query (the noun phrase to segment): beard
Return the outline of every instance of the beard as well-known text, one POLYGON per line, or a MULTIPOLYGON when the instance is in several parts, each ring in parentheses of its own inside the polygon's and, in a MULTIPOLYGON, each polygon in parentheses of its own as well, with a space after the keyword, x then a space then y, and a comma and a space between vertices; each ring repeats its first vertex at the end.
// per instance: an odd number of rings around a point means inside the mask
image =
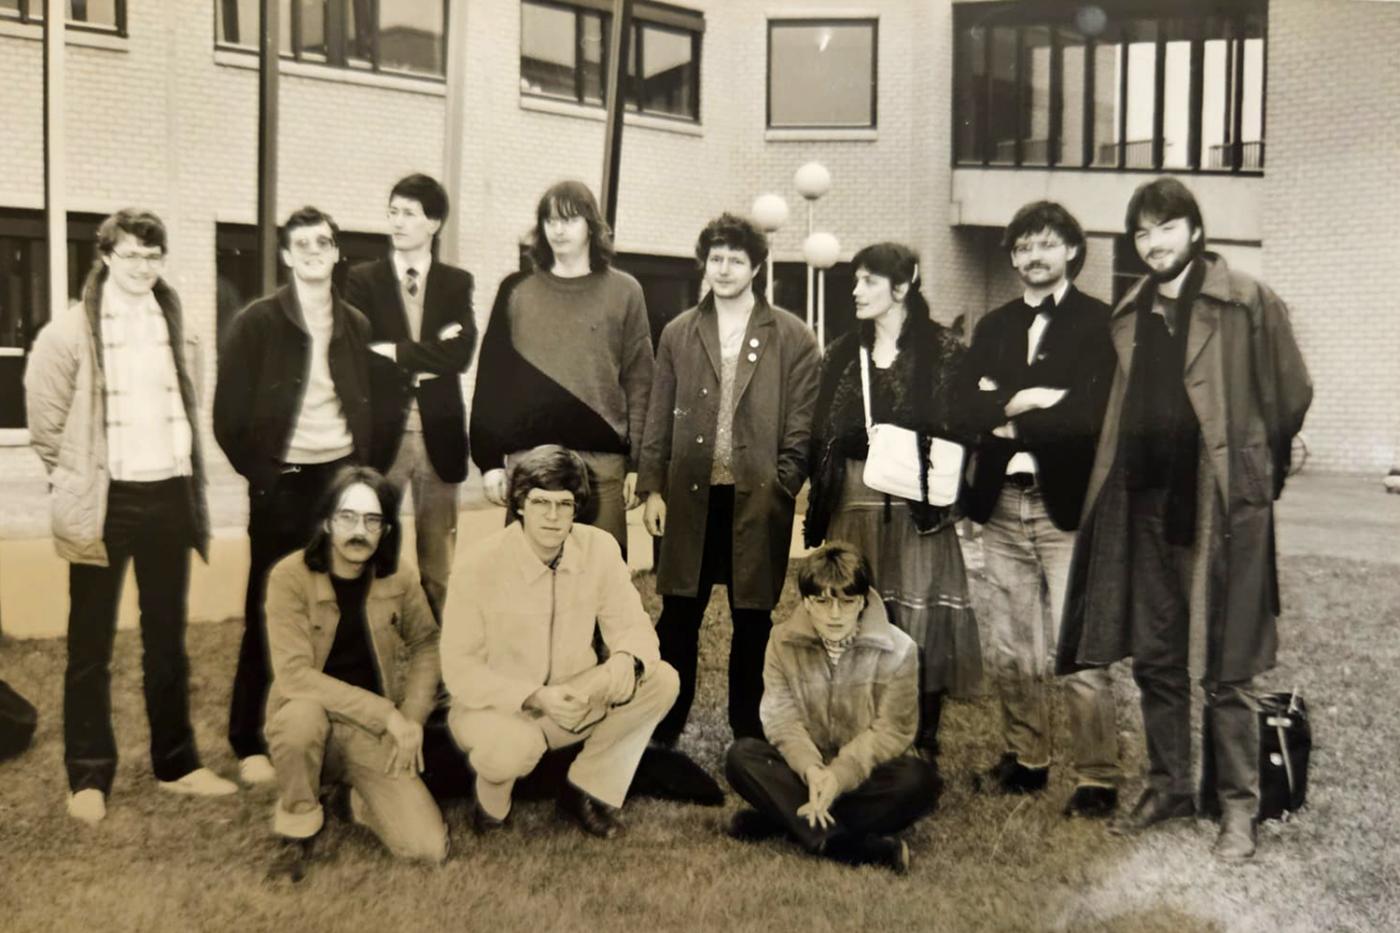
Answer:
POLYGON ((1186 252, 1177 257, 1175 261, 1168 267, 1159 271, 1149 265, 1148 269, 1149 275, 1154 282, 1158 284, 1169 282, 1177 278, 1200 254, 1204 248, 1196 241, 1186 252))

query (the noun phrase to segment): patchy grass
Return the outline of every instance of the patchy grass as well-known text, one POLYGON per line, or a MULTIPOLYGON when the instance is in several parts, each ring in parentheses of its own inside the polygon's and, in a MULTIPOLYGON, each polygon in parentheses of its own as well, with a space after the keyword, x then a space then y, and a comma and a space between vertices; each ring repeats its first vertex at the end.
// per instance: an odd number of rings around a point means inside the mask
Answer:
MULTIPOLYGON (((1400 745, 1394 672, 1400 664, 1400 579, 1391 567, 1326 559, 1296 558, 1284 561, 1283 656, 1270 686, 1300 685, 1311 703, 1316 739, 1309 808, 1292 822, 1264 824, 1259 857, 1244 867, 1223 867, 1208 856, 1214 825, 1193 820, 1127 840, 1107 835, 1101 824, 1065 820, 1059 812, 1071 784, 1065 768, 1055 768, 1048 793, 1028 800, 981 797, 970 790, 970 775, 996 758, 996 711, 989 699, 952 705, 945 718, 943 771, 949 784, 938 811, 911 831, 914 871, 903 880, 871 868, 854 870, 807 858, 785 844, 742 845, 721 834, 738 798, 715 810, 638 800, 626 808, 629 834, 613 842, 595 841, 556 821, 548 802, 521 803, 511 830, 482 842, 472 837, 463 805, 446 806, 454 856, 438 870, 394 863, 362 829, 331 821, 312 872, 300 885, 263 880, 277 847, 269 830, 273 791, 264 789, 221 800, 192 800, 159 793, 150 777, 139 677, 139 639, 131 632, 117 636, 112 694, 121 760, 106 822, 91 829, 65 817, 61 724, 63 642, 0 642, 0 673, 42 709, 36 747, 0 770, 0 930, 328 930, 785 929, 1157 931, 1400 930, 1400 856, 1391 768, 1400 745)), ((222 736, 239 624, 196 625, 189 633, 195 724, 207 764, 228 775, 234 764, 222 736)), ((705 631, 701 694, 683 746, 716 772, 728 737, 721 710, 727 615, 716 598, 705 631)), ((1120 671, 1120 724, 1130 773, 1141 767, 1142 745, 1134 688, 1120 671)), ((651 610, 660 610, 648 577, 638 578, 651 610)), ((1058 748, 1066 747, 1062 708, 1056 718, 1058 748)))

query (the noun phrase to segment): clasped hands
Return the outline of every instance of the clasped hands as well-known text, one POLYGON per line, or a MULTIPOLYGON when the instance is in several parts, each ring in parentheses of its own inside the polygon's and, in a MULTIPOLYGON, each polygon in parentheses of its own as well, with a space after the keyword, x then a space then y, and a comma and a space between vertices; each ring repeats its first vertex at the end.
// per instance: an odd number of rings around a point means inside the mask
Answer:
POLYGON ((618 651, 603 663, 581 673, 565 683, 541 686, 525 700, 523 708, 546 716, 568 732, 578 732, 594 724, 602 718, 607 708, 627 702, 635 694, 637 679, 633 655, 618 651))
POLYGON ((405 716, 396 708, 390 715, 386 723, 386 734, 393 746, 385 770, 386 775, 398 771, 416 773, 420 773, 424 770, 423 741, 423 729, 421 724, 405 716))
POLYGON ((797 815, 804 818, 812 828, 828 829, 836 822, 830 813, 830 808, 839 794, 839 783, 833 772, 827 766, 815 765, 807 769, 804 777, 809 790, 809 801, 797 808, 797 815))

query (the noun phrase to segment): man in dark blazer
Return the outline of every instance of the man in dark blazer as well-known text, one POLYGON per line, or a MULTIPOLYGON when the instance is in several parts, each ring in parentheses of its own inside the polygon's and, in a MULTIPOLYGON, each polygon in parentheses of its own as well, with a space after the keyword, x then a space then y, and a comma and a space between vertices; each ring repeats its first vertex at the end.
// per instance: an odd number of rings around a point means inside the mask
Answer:
POLYGON ((441 619, 455 547, 459 485, 467 473, 468 444, 460 377, 469 363, 477 340, 471 301, 474 280, 469 272, 435 260, 434 242, 449 212, 448 194, 436 180, 420 173, 402 178, 390 192, 388 211, 392 248, 388 256, 352 267, 346 283, 346 299, 365 314, 371 325, 374 432, 371 460, 397 488, 411 487, 416 533, 417 561, 423 587, 435 616, 441 619))
MULTIPOLYGON (((990 653, 1003 716, 1004 753, 986 781, 992 791, 1026 794, 1046 787, 1050 755, 1047 687, 1058 642, 1069 563, 1115 360, 1107 326, 1109 308, 1072 285, 1085 257, 1085 237, 1076 219, 1059 204, 1042 200, 1022 207, 1007 226, 1002 243, 1024 287, 1024 295, 988 313, 976 327, 962 381, 967 414, 981 437, 964 503, 967 515, 984 526, 985 567, 993 588, 990 653)), ((1105 818, 1116 809, 1120 767, 1111 680, 1107 668, 1091 668, 1064 678, 1077 786, 1064 809, 1067 815, 1105 818)))

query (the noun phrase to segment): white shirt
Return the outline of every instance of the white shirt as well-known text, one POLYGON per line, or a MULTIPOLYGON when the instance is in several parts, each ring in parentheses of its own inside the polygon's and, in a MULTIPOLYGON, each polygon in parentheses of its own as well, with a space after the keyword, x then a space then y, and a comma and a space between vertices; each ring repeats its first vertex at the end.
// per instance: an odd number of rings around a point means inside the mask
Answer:
POLYGON ((287 462, 307 464, 324 463, 339 459, 353 452, 354 444, 329 368, 329 347, 333 330, 333 317, 330 302, 319 299, 312 302, 299 281, 293 281, 303 319, 311 338, 310 361, 305 389, 295 421, 286 456, 287 462))
MULTIPOLYGON (((1028 330, 1027 351, 1027 365, 1033 364, 1042 339, 1051 317, 1044 309, 1037 313, 1028 330)), ((1007 463, 1006 474, 1025 473, 1037 474, 1038 470, 1034 456, 1027 451, 1019 451, 1007 463)), ((1051 296, 1056 307, 1062 302, 1071 284, 1069 278, 1064 278, 1051 296)), ((1028 292, 1022 297, 1026 304, 1035 307, 1043 308, 1044 300, 1034 305, 1028 292)))

